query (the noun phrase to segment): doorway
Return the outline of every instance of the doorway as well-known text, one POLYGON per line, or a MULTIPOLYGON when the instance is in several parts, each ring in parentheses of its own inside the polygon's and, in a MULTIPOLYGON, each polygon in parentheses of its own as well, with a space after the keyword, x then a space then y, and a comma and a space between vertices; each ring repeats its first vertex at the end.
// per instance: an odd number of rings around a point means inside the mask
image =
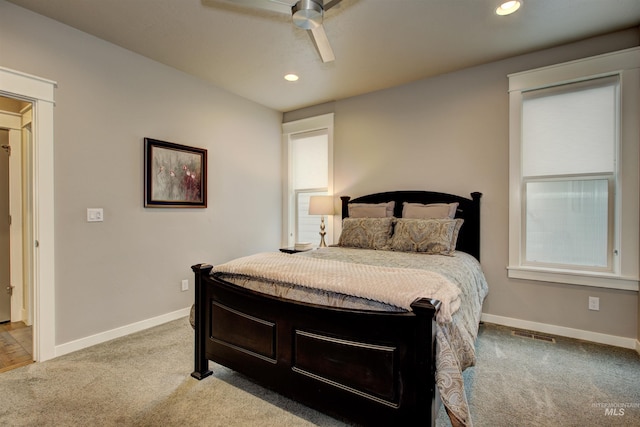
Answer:
POLYGON ((9 138, 9 131, 0 127, 0 233, 0 324, 11 321, 11 291, 10 250, 10 203, 9 196, 10 188, 9 180, 10 176, 9 169, 9 155, 10 151, 9 138))
POLYGON ((53 148, 54 94, 56 83, 50 80, 0 66, 0 96, 29 102, 32 106, 33 118, 31 128, 31 136, 32 152, 28 163, 31 168, 28 173, 31 179, 29 199, 32 207, 30 216, 27 220, 33 233, 25 243, 33 254, 32 267, 30 272, 33 292, 30 297, 32 302, 33 338, 33 358, 37 363, 56 357, 55 334, 55 272, 54 253, 55 249, 54 228, 54 154, 53 148))
POLYGON ((32 235, 30 219, 32 210, 30 199, 32 182, 28 172, 31 168, 31 132, 32 106, 30 102, 0 96, 0 373, 33 362, 32 300, 33 290, 31 276, 33 256, 32 246, 24 243, 32 235))

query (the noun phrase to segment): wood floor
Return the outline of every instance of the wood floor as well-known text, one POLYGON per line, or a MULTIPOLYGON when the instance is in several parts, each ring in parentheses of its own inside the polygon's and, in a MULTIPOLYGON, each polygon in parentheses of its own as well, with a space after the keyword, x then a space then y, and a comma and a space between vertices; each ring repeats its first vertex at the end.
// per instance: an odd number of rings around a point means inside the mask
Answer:
POLYGON ((33 363, 32 352, 32 328, 26 325, 22 322, 0 323, 0 373, 22 366, 33 363))

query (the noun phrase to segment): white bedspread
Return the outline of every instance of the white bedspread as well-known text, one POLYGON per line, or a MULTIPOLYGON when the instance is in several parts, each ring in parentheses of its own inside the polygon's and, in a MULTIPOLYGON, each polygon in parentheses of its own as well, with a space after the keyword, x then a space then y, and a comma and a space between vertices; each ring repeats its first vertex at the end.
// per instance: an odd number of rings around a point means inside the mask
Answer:
POLYGON ((297 257, 282 253, 261 253, 237 259, 215 267, 213 271, 286 283, 293 283, 302 286, 364 298, 396 306, 410 311, 412 302, 420 298, 433 298, 439 300, 442 305, 436 316, 439 323, 449 323, 460 306, 460 289, 441 274, 431 271, 360 264, 307 257, 297 257))

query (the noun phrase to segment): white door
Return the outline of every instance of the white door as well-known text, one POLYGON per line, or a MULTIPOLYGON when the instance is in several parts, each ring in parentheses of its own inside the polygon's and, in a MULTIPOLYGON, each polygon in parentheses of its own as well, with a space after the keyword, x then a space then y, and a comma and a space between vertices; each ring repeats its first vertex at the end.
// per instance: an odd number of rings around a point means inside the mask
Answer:
POLYGON ((7 130, 0 130, 0 145, 3 147, 0 150, 0 322, 10 321, 11 317, 11 294, 8 292, 11 288, 10 259, 10 237, 9 200, 9 139, 7 130))

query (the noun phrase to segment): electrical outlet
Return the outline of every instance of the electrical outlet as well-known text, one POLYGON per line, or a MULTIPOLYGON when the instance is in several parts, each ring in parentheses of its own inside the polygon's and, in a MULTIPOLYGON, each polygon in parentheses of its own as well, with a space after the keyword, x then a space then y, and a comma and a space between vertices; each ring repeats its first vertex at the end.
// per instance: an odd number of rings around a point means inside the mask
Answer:
POLYGON ((188 279, 183 279, 181 283, 181 290, 183 291, 187 291, 189 288, 189 283, 188 279))
POLYGON ((588 306, 589 310, 599 311, 599 297, 589 297, 589 299, 588 306))

